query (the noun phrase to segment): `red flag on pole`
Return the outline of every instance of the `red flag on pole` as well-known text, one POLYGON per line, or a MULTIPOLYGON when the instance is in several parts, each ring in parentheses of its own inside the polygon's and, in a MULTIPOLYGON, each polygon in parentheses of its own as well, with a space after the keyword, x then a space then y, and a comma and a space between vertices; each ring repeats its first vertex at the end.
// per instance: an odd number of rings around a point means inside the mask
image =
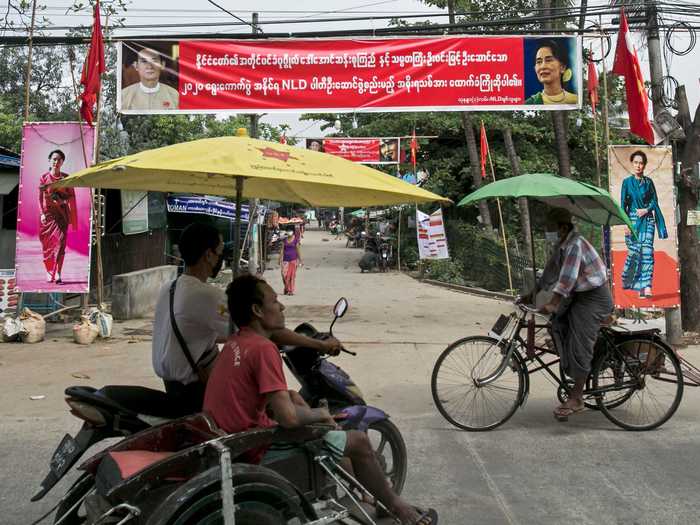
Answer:
POLYGON ((481 175, 482 179, 486 179, 486 162, 489 151, 488 141, 487 138, 483 121, 481 122, 480 143, 480 151, 481 171, 481 175))
POLYGON ((648 117, 648 101, 642 73, 637 53, 632 41, 624 9, 621 9, 620 18, 620 30, 618 36, 614 63, 612 72, 625 77, 625 84, 630 127, 630 131, 652 145, 656 144, 656 137, 648 117))
POLYGON ((410 143, 410 149, 411 161, 413 168, 413 172, 415 176, 417 161, 417 152, 419 148, 418 142, 416 137, 415 128, 412 133, 412 137, 410 143))
POLYGON ((596 113, 596 108, 599 101, 598 86, 599 86, 598 79, 597 71, 593 59, 592 47, 590 50, 588 65, 588 85, 589 97, 592 109, 593 115, 597 114, 596 113))
POLYGON ((80 114, 88 124, 92 125, 94 120, 93 109, 97 101, 97 94, 100 90, 101 86, 101 74, 105 72, 104 44, 102 35, 100 18, 99 1, 94 5, 94 21, 90 47, 83 67, 80 84, 85 88, 83 92, 80 96, 81 101, 80 114))

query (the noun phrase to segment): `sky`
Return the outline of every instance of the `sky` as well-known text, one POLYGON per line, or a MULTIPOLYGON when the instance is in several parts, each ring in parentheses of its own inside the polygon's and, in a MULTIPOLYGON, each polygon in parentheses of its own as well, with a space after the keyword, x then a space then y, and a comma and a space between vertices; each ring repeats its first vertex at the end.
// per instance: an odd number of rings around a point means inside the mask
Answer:
MULTIPOLYGON (((316 31, 358 28, 379 28, 388 26, 388 20, 324 22, 318 20, 336 17, 371 16, 379 17, 424 14, 426 18, 438 22, 447 23, 446 19, 432 16, 444 11, 413 0, 307 0, 301 2, 290 2, 286 0, 258 0, 254 3, 229 0, 215 0, 217 4, 245 21, 250 21, 253 9, 240 9, 241 5, 254 6, 261 22, 277 20, 298 20, 302 23, 263 24, 264 32, 316 31)), ((125 26, 148 24, 190 24, 222 22, 239 23, 233 16, 224 12, 205 0, 132 0, 125 16, 125 26)), ((693 113, 700 100, 700 45, 684 57, 666 53, 667 61, 663 67, 682 84, 686 85, 690 106, 693 113)), ((63 27, 90 23, 90 14, 66 14, 66 8, 73 3, 69 0, 38 0, 48 7, 42 13, 55 26, 63 27)), ((318 123, 299 120, 299 114, 276 114, 263 116, 262 121, 277 125, 285 123, 291 126, 290 136, 309 137, 322 135, 318 123)), ((165 37, 169 34, 214 31, 218 29, 193 26, 187 28, 179 27, 157 29, 157 35, 165 37)), ((640 33, 632 33, 644 71, 645 79, 649 79, 647 52, 640 33)), ((133 35, 156 34, 156 30, 145 28, 119 29, 118 35, 133 35)), ((235 33, 248 32, 248 26, 221 26, 219 30, 235 33)), ((584 47, 593 46, 594 55, 600 52, 599 40, 584 38, 584 47)), ((686 35, 675 39, 676 47, 686 48, 690 38, 686 35)), ((613 51, 607 59, 608 70, 612 68, 613 51)), ((684 3, 697 4, 700 8, 700 0, 683 0, 684 3)), ((599 0, 592 0, 589 5, 606 5, 599 0)))

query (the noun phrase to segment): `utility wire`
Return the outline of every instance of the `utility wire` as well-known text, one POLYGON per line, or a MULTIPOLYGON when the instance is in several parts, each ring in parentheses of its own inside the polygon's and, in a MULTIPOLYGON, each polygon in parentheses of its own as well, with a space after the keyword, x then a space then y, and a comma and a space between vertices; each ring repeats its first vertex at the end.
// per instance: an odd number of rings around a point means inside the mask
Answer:
POLYGON ((244 24, 252 28, 254 32, 258 33, 262 33, 262 30, 251 23, 246 21, 230 11, 219 5, 212 0, 208 0, 208 2, 229 15, 238 20, 244 24))

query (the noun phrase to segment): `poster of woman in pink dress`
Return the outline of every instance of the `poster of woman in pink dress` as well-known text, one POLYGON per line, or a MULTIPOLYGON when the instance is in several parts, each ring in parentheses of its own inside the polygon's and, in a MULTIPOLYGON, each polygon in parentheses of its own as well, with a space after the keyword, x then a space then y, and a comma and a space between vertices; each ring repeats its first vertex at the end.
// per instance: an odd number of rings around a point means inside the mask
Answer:
POLYGON ((89 290, 90 250, 92 206, 91 190, 87 188, 52 188, 51 184, 86 166, 93 155, 94 129, 84 124, 82 130, 82 139, 79 123, 27 123, 23 129, 22 154, 18 208, 16 258, 17 288, 23 292, 72 292, 83 293, 89 290))

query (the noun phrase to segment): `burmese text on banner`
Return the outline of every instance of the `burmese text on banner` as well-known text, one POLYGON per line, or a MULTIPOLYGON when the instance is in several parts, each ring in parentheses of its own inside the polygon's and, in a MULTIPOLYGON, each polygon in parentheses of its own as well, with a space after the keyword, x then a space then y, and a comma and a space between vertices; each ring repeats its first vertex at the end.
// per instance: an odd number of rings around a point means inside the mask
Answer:
POLYGON ((189 113, 220 111, 250 112, 353 111, 442 111, 530 109, 571 110, 579 108, 581 103, 581 40, 574 36, 451 36, 423 38, 343 40, 335 39, 242 41, 207 40, 127 41, 120 44, 120 67, 118 79, 118 107, 121 112, 136 114, 180 112, 189 113), (540 71, 545 55, 557 61, 555 73, 540 71), (151 61, 159 73, 157 80, 142 64, 151 61))
POLYGON ((444 259, 449 258, 449 255, 443 219, 442 210, 440 209, 429 215, 416 210, 417 237, 420 259, 444 259))

